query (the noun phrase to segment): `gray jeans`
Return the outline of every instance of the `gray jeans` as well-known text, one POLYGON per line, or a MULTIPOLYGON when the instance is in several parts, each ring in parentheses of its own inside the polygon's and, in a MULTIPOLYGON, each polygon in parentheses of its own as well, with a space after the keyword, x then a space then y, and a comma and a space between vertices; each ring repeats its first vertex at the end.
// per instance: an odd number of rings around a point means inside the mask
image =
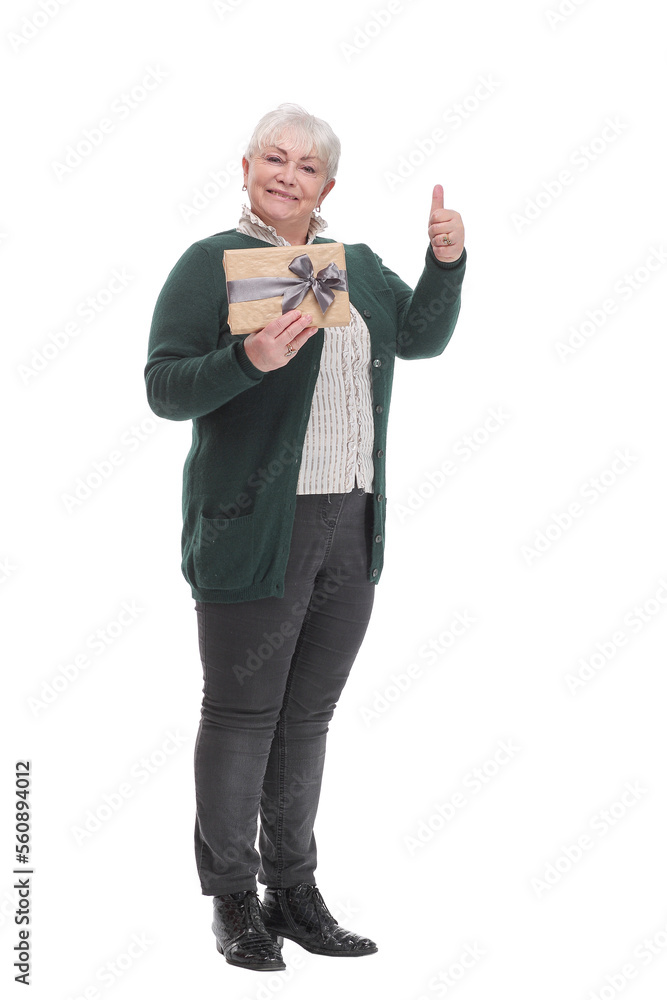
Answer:
POLYGON ((328 725, 366 632, 376 587, 368 578, 372 532, 373 495, 357 488, 348 493, 297 495, 295 519, 283 596, 231 604, 195 602, 204 682, 200 724, 194 754, 196 799, 195 854, 203 895, 215 895, 257 888, 257 881, 272 887, 287 887, 303 882, 315 882, 316 846, 313 828, 319 800, 328 725))

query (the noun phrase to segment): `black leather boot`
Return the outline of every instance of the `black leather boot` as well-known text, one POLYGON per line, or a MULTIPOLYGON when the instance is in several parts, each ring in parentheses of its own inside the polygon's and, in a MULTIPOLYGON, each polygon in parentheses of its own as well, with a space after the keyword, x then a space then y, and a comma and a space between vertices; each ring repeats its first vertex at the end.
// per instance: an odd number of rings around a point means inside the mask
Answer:
POLYGON ((259 897, 252 889, 212 897, 214 904, 214 915, 212 927, 217 943, 217 950, 224 955, 229 964, 255 970, 269 970, 273 971, 286 969, 279 946, 268 932, 262 920, 259 897))
POLYGON ((372 941, 340 926, 328 909, 317 887, 309 883, 302 883, 296 886, 285 888, 266 888, 261 908, 265 927, 277 940, 277 945, 282 946, 284 937, 294 941, 313 954, 347 956, 351 957, 377 953, 377 945, 372 941))

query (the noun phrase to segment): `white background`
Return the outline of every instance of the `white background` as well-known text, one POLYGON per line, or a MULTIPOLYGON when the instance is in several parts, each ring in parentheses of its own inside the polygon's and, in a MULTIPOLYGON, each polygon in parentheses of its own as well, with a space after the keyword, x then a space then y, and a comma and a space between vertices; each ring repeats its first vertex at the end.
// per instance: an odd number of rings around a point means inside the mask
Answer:
POLYGON ((3 738, 0 933, 3 981, 14 977, 13 774, 16 759, 32 760, 33 998, 182 996, 462 998, 658 998, 667 984, 666 826, 664 680, 667 601, 664 300, 667 222, 664 198, 664 43, 652 1, 591 0, 542 2, 396 2, 277 5, 266 0, 207 2, 13 0, 2 5, 3 170, 0 254, 5 361, 1 377, 5 485, 2 491, 3 738), (287 972, 272 975, 231 968, 217 952, 195 868, 193 755, 202 685, 193 599, 180 571, 181 475, 191 424, 157 419, 147 405, 143 376, 152 308, 169 270, 191 242, 236 225, 242 204, 240 154, 259 116, 282 101, 296 101, 334 126, 343 149, 337 184, 323 207, 330 238, 366 242, 411 285, 423 267, 432 186, 443 183, 446 205, 462 213, 469 257, 460 318, 451 342, 439 359, 397 363, 389 431, 387 557, 369 630, 331 725, 317 832, 319 887, 341 923, 378 941, 379 953, 356 962, 314 956, 286 941, 287 972), (113 124, 100 143, 58 177, 57 164, 105 117, 113 124), (114 451, 121 462, 74 506, 65 501, 114 451), (455 640, 448 631, 457 614, 475 621, 455 640), (84 839, 75 834, 97 810, 105 819, 84 839), (126 286, 112 297, 105 292, 114 272, 125 272, 126 286), (100 628, 110 640, 96 653, 89 639, 100 628), (81 310, 90 295, 100 310, 89 322, 81 310), (594 659, 576 690, 566 683, 594 659), (457 473, 437 475, 449 459, 457 473))

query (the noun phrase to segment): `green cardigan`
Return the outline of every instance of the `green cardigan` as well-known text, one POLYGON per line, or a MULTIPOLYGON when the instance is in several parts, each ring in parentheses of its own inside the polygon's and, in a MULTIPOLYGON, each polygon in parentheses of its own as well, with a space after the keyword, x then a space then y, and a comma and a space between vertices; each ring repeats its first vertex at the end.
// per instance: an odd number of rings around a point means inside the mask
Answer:
MULTIPOLYGON (((267 246, 265 242, 230 229, 192 244, 171 270, 156 302, 149 338, 148 357, 144 372, 149 406, 158 416, 176 420, 192 420, 192 442, 183 470, 182 570, 196 601, 230 603, 284 594, 284 580, 295 512, 297 479, 323 343, 322 328, 304 344, 286 367, 265 373, 256 368, 246 354, 242 336, 232 336, 227 321, 227 301, 222 259, 224 249, 267 246)), ((429 243, 423 272, 413 292, 366 244, 344 244, 350 300, 363 316, 370 332, 374 431, 374 511, 369 581, 378 583, 383 565, 386 503, 385 480, 386 436, 395 356, 408 359, 435 357, 445 349, 457 322, 467 253, 451 264, 438 261, 429 243)), ((318 236, 313 243, 335 242, 318 236)))

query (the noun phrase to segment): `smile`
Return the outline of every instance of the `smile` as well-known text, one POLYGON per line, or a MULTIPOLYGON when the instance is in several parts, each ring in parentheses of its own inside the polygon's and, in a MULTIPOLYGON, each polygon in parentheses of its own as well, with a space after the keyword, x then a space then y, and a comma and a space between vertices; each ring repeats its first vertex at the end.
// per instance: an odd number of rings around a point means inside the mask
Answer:
POLYGON ((285 192, 282 192, 277 190, 273 190, 269 189, 268 193, 283 200, 299 200, 295 196, 291 196, 285 192))

